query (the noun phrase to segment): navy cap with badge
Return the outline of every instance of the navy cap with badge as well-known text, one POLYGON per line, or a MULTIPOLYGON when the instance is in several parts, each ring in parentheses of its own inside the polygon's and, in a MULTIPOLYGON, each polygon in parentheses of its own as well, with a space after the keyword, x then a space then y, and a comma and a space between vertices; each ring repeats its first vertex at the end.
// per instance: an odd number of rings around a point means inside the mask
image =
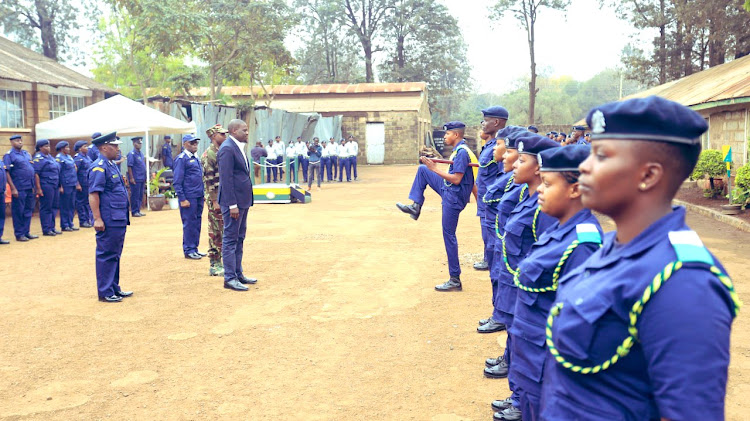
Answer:
POLYGON ((507 126, 500 130, 497 135, 498 138, 505 138, 505 142, 506 148, 511 149, 516 149, 516 139, 524 133, 528 133, 528 130, 522 127, 518 126, 507 126))
POLYGON ((604 139, 636 140, 655 141, 692 145, 700 144, 700 136, 708 130, 708 125, 703 117, 698 113, 678 103, 656 96, 608 103, 594 108, 588 113, 586 120, 588 125, 591 129, 591 140, 604 139))
POLYGON ((577 126, 573 126, 573 130, 576 131, 585 131, 585 127, 584 126, 576 125, 577 126))
POLYGON ((98 146, 106 144, 118 145, 122 143, 117 136, 115 131, 107 134, 101 135, 93 139, 92 142, 93 144, 98 146))
POLYGON ((466 127, 464 123, 459 121, 453 121, 446 123, 443 127, 444 131, 458 130, 462 130, 466 127))
POLYGON ((578 166, 590 155, 590 146, 586 145, 573 145, 565 147, 545 149, 537 154, 538 163, 542 172, 559 172, 570 171, 579 172, 578 166))
POLYGON ((134 143, 142 143, 142 137, 138 136, 136 137, 134 137, 130 140, 134 143))
POLYGON ((484 117, 496 118, 508 120, 509 116, 509 112, 504 107, 500 106, 492 106, 481 111, 484 117))
POLYGON ((534 133, 538 133, 538 128, 536 126, 532 125, 531 125, 527 127, 527 130, 532 132, 534 133))
POLYGON ((36 141, 36 149, 37 151, 42 147, 46 145, 49 145, 49 140, 45 139, 40 139, 36 141))
POLYGON ((56 151, 58 151, 70 145, 69 144, 67 141, 60 141, 62 142, 58 142, 55 147, 56 151))
POLYGON ((200 139, 196 138, 193 134, 187 134, 182 136, 182 143, 191 142, 196 142, 200 139))
POLYGON ((74 146, 74 151, 76 151, 76 152, 80 150, 80 148, 87 144, 88 142, 81 140, 80 140, 76 142, 74 146))
POLYGON ((14 135, 12 136, 11 136, 9 140, 13 140, 22 139, 22 136, 20 135, 14 135))
POLYGON ((528 131, 516 139, 516 143, 519 154, 520 153, 536 156, 541 151, 548 149, 560 147, 560 144, 546 137, 528 131))
POLYGON ((556 136, 558 135, 558 132, 554 131, 551 131, 550 134, 552 134, 556 136))

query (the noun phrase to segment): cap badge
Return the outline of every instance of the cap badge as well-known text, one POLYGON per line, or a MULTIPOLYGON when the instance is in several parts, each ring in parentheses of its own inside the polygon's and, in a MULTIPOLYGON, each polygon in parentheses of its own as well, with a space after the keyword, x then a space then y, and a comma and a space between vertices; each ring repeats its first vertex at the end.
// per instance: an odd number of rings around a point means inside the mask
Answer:
POLYGON ((542 158, 541 154, 537 154, 537 157, 538 165, 540 168, 543 167, 542 158))
POLYGON ((604 115, 599 109, 593 113, 591 120, 592 124, 592 132, 597 134, 604 133, 605 131, 606 124, 605 120, 604 115))
POLYGON ((518 144, 518 152, 523 152, 524 148, 523 140, 522 142, 521 140, 518 144))

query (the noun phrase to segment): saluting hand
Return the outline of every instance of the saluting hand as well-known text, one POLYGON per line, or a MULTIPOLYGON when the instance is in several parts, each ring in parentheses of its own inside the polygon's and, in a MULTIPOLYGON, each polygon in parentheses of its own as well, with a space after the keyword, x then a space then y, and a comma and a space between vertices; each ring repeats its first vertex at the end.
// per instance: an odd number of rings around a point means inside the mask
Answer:
POLYGON ((95 231, 104 231, 105 229, 105 225, 102 219, 95 219, 94 222, 94 227, 95 231))

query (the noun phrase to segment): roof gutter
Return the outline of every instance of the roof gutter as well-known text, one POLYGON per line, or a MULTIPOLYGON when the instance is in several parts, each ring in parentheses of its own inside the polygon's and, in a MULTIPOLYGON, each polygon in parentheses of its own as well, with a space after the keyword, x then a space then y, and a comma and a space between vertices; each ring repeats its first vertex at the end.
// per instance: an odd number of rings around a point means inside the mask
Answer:
POLYGON ((739 98, 735 98, 723 100, 715 101, 708 102, 699 104, 691 105, 688 107, 697 111, 716 107, 732 105, 737 104, 750 103, 750 97, 741 97, 739 98))

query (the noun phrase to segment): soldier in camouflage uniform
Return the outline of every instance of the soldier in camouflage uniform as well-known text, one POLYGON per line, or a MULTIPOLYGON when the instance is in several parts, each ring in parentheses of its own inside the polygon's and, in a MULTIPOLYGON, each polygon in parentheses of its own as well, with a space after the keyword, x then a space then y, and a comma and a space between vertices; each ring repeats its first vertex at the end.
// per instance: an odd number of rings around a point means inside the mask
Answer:
POLYGON ((219 172, 217 160, 217 155, 219 147, 227 138, 227 130, 218 124, 205 131, 211 141, 211 146, 201 155, 201 162, 203 169, 203 175, 206 204, 208 211, 209 244, 208 255, 210 262, 210 268, 209 272, 211 276, 224 276, 224 271, 222 260, 222 250, 223 220, 221 210, 218 202, 219 172))

